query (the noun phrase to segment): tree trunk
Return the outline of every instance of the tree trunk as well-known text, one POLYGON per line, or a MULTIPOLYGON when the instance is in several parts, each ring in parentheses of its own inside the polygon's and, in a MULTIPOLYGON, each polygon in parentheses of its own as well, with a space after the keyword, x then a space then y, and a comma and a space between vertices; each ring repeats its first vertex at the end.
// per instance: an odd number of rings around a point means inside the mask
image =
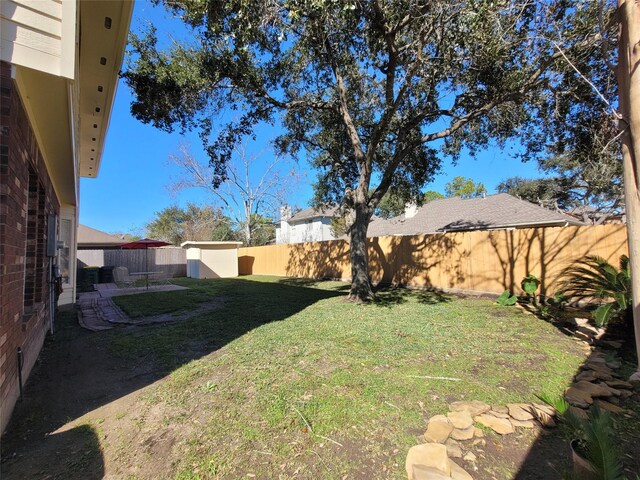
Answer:
MULTIPOLYGON (((637 357, 640 363, 640 193, 639 189, 640 183, 640 71, 640 6, 633 0, 618 0, 619 12, 619 61, 617 74, 619 86, 619 107, 622 118, 620 122, 623 130, 622 141, 622 151, 624 171, 625 205, 632 285, 632 305, 637 357)), ((631 378, 640 381, 640 364, 631 378)))
POLYGON ((252 246, 252 242, 251 219, 251 206, 245 204, 245 221, 243 227, 246 246, 252 246))
POLYGON ((351 287, 349 300, 360 303, 365 303, 371 301, 375 298, 371 286, 369 278, 367 240, 366 236, 371 215, 371 213, 366 205, 356 204, 354 215, 354 219, 349 229, 350 237, 351 283, 351 287))

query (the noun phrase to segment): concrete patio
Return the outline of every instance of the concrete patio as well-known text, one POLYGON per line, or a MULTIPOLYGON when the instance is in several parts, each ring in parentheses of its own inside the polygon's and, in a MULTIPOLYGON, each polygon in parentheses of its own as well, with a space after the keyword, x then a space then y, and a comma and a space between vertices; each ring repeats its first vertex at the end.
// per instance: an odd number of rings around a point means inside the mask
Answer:
POLYGON ((186 287, 170 284, 162 285, 155 285, 147 287, 140 287, 120 288, 114 283, 95 284, 96 290, 91 292, 79 293, 77 305, 79 311, 78 320, 82 327, 92 331, 100 331, 109 330, 118 325, 140 324, 140 322, 133 322, 113 301, 111 297, 156 292, 182 290, 186 289, 186 287))

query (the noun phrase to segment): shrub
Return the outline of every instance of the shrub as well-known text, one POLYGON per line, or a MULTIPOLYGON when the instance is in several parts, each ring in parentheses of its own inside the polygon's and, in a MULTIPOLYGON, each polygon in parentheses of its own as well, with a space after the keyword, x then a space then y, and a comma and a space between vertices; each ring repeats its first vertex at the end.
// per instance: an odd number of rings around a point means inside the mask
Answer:
POLYGON ((630 315, 631 299, 631 275, 628 257, 622 254, 618 269, 602 258, 597 256, 588 256, 567 268, 563 273, 563 283, 562 294, 574 300, 587 300, 596 299, 602 301, 595 313, 595 321, 598 326, 606 326, 612 319, 623 318, 630 315), (604 303, 607 299, 612 301, 604 303))
POLYGON ((517 302, 517 298, 515 295, 511 295, 511 293, 509 290, 505 290, 498 298, 496 302, 498 304, 502 306, 513 306, 517 302))

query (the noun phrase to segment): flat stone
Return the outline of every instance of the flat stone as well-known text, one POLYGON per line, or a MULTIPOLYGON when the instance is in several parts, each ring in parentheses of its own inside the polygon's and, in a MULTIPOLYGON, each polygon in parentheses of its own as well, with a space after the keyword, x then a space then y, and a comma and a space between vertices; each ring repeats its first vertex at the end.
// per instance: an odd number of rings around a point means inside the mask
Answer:
POLYGON ((575 317, 574 316, 573 321, 576 326, 585 326, 589 324, 589 319, 585 318, 575 317))
POLYGON ((583 409, 577 407, 571 406, 569 406, 569 411, 575 416, 582 419, 588 419, 588 412, 583 409))
POLYGON ((473 438, 475 431, 475 426, 471 426, 466 429, 454 429, 451 433, 450 437, 455 440, 460 440, 464 441, 473 438))
POLYGON ((587 344, 591 344, 593 341, 593 336, 591 335, 587 335, 581 332, 576 331, 574 334, 574 338, 577 340, 584 342, 587 344))
POLYGON ((463 460, 464 460, 468 462, 476 462, 477 458, 475 454, 473 452, 469 451, 464 455, 463 460))
POLYGON ((598 371, 590 371, 592 372, 595 379, 605 381, 613 380, 615 378, 612 374, 604 372, 598 371))
POLYGON ((625 411, 624 409, 614 404, 600 399, 596 399, 595 401, 594 399, 594 404, 598 406, 601 410, 606 410, 615 413, 624 413, 625 411))
POLYGON ((621 380, 612 379, 604 382, 610 387, 616 389, 629 389, 629 390, 633 389, 633 385, 627 381, 621 380))
POLYGON ((582 326, 577 328, 577 330, 587 334, 588 335, 593 336, 596 340, 600 340, 604 335, 605 334, 605 330, 606 329, 602 328, 587 326, 582 326))
POLYGON ((594 402, 590 394, 584 390, 573 387, 569 387, 565 392, 565 399, 572 405, 580 407, 587 408, 594 402))
POLYGON ((447 422, 449 421, 446 415, 438 414, 440 415, 435 415, 429 419, 428 423, 433 422, 442 421, 447 422))
POLYGON ((534 403, 532 406, 532 412, 534 416, 543 427, 552 428, 556 426, 556 423, 554 418, 556 414, 555 410, 551 407, 545 404, 534 403))
POLYGON ((536 424, 533 420, 523 420, 525 421, 514 419, 512 418, 510 421, 514 427, 529 428, 534 428, 536 424))
POLYGON ((580 381, 575 383, 572 387, 583 391, 588 393, 592 397, 608 397, 614 394, 608 387, 593 383, 585 381, 580 381))
POLYGON ((606 359, 599 355, 592 355, 591 358, 587 359, 586 362, 587 363, 595 363, 606 364, 606 359))
POLYGON ((474 417, 490 410, 491 406, 481 401, 475 400, 470 401, 460 401, 452 402, 449 406, 450 411, 462 411, 467 410, 473 418, 474 417))
POLYGON ((408 478, 413 478, 414 467, 428 468, 432 468, 442 472, 445 476, 450 476, 451 472, 451 468, 449 459, 447 455, 447 450, 444 445, 437 443, 427 443, 411 447, 407 455, 405 466, 408 478))
POLYGON ((497 418, 509 419, 509 417, 510 417, 508 413, 503 413, 492 410, 485 413, 495 416, 497 418))
POLYGON ((486 445, 486 440, 482 438, 476 438, 472 443, 473 446, 477 446, 479 445, 483 447, 486 445))
POLYGON ((607 366, 602 364, 594 363, 588 363, 583 366, 584 369, 593 371, 594 372, 602 374, 613 375, 613 370, 607 366))
POLYGON ((427 467, 420 465, 415 465, 412 469, 412 474, 409 478, 409 480, 451 480, 451 476, 447 475, 440 471, 432 467, 427 467))
POLYGON ((520 421, 524 421, 533 420, 534 417, 530 411, 531 407, 529 404, 519 403, 521 404, 508 404, 507 406, 510 416, 515 419, 520 421))
POLYGON ((480 438, 484 437, 484 432, 480 429, 476 427, 474 430, 474 437, 476 438, 480 438))
POLYGON ((547 404, 533 403, 532 406, 535 415, 535 412, 540 412, 545 413, 550 416, 553 417, 557 414, 554 408, 547 404))
POLYGON ((429 421, 427 429, 423 436, 428 443, 445 443, 454 428, 454 427, 445 416, 440 415, 433 418, 429 421))
POLYGON ((451 480, 451 476, 447 475, 440 471, 436 469, 431 467, 427 467, 420 465, 414 465, 412 468, 412 475, 408 478, 411 480, 451 480))
POLYGON ((621 390, 611 387, 605 383, 601 383, 600 386, 609 390, 609 391, 613 396, 618 397, 621 395, 621 390))
POLYGON ((511 423, 508 419, 498 418, 492 415, 487 414, 483 414, 473 418, 475 421, 485 426, 490 428, 499 434, 503 435, 513 433, 514 431, 513 425, 511 423))
POLYGON ((454 461, 450 461, 451 465, 451 476, 452 480, 473 480, 473 477, 469 473, 456 463, 454 461))
POLYGON ((583 380, 586 381, 592 381, 597 379, 597 378, 594 371, 590 370, 585 370, 576 375, 574 380, 579 381, 583 380))
POLYGON ((461 429, 466 429, 473 425, 473 420, 468 410, 449 412, 447 416, 452 425, 456 428, 461 429))
POLYGON ((448 439, 445 444, 445 445, 447 449, 447 453, 450 458, 462 458, 462 450, 459 443, 455 440, 451 439, 448 439))
POLYGON ((494 406, 492 406, 491 409, 492 411, 506 414, 509 413, 508 409, 506 406, 502 406, 496 405, 494 406))

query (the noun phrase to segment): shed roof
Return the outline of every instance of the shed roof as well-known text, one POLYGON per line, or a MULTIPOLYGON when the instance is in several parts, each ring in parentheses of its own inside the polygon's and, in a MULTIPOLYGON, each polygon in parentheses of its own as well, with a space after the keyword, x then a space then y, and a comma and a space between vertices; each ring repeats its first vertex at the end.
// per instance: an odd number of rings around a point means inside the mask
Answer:
POLYGON ((237 248, 242 245, 243 242, 237 241, 186 241, 180 244, 182 248, 204 248, 202 249, 211 248, 221 248, 225 247, 232 248, 237 248))

